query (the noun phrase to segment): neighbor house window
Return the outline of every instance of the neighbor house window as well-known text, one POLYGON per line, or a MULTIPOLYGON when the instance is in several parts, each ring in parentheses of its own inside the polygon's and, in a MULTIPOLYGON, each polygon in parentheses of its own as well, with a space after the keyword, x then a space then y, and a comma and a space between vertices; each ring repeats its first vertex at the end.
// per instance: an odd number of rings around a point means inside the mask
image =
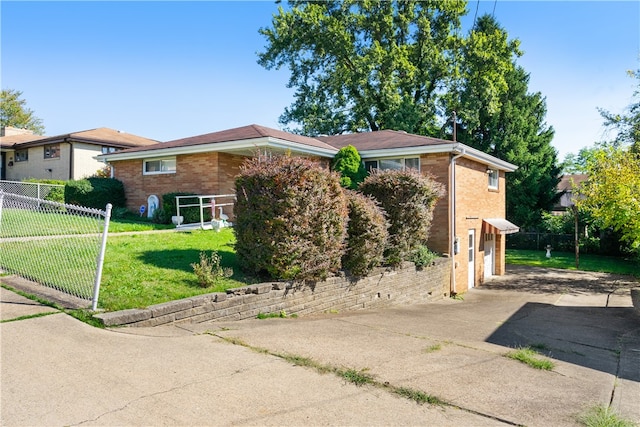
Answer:
POLYGON ((109 154, 117 151, 117 148, 115 147, 106 146, 102 146, 101 149, 102 154, 109 154))
POLYGON ((22 150, 19 150, 15 151, 14 158, 15 158, 15 162, 19 162, 28 161, 28 150, 26 149, 22 150))
POLYGON ((488 187, 491 189, 498 189, 499 176, 499 172, 497 170, 489 169, 488 171, 487 169, 488 181, 488 187))
POLYGON ((369 160, 365 161, 365 168, 368 172, 374 169, 387 170, 396 170, 413 169, 420 170, 420 160, 418 156, 414 158, 401 158, 391 159, 369 160))
POLYGON ((176 157, 171 157, 167 158, 148 160, 144 160, 143 171, 144 174, 159 174, 176 173, 176 157))
POLYGON ((58 158, 60 157, 60 148, 59 144, 47 144, 49 145, 44 145, 44 157, 45 159, 58 158))

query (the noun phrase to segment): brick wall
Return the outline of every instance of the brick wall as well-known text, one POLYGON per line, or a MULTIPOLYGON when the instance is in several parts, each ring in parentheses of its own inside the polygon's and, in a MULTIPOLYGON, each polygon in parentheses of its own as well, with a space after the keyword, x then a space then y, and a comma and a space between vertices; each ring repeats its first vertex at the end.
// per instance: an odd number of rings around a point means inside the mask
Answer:
MULTIPOLYGON (((461 157, 456 162, 456 234, 460 240, 460 252, 455 256, 456 268, 456 292, 465 292, 468 288, 468 257, 469 229, 475 230, 475 243, 474 247, 475 257, 475 285, 481 284, 484 280, 484 236, 482 226, 482 218, 505 218, 505 173, 500 171, 498 189, 494 190, 488 188, 487 166, 461 157)), ((504 274, 504 268, 505 240, 500 235, 496 236, 495 265, 495 274, 504 274)))
POLYGON ((276 313, 284 310, 288 314, 307 315, 335 310, 339 312, 423 303, 444 298, 449 295, 450 267, 448 258, 438 258, 432 266, 417 270, 410 262, 401 268, 390 270, 381 269, 367 277, 356 281, 340 276, 332 277, 324 281, 305 284, 297 284, 282 282, 257 284, 230 290, 225 293, 213 293, 151 306, 145 309, 137 309, 99 314, 94 317, 102 320, 106 326, 124 325, 135 326, 154 326, 176 322, 193 322, 197 323, 214 320, 239 320, 256 317, 260 313, 276 313))
POLYGON ((122 181, 125 188, 125 195, 127 199, 127 208, 132 211, 137 212, 140 206, 147 204, 147 198, 151 195, 157 195, 161 201, 163 194, 174 192, 188 192, 203 195, 225 194, 234 193, 234 178, 237 174, 244 157, 222 153, 211 152, 205 153, 182 155, 176 157, 176 172, 167 174, 143 175, 143 159, 111 162, 114 168, 114 177, 122 181))
POLYGON ((446 153, 439 154, 423 155, 421 158, 421 172, 429 175, 444 186, 446 193, 443 197, 439 199, 434 208, 433 219, 427 244, 430 249, 438 253, 449 254, 451 246, 449 231, 449 199, 450 195, 449 186, 449 174, 450 154, 446 153))

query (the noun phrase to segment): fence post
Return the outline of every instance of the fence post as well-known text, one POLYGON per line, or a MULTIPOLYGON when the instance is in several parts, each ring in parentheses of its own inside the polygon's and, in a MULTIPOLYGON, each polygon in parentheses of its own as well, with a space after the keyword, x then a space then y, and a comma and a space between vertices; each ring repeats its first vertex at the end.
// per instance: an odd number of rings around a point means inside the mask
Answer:
POLYGON ((101 247, 99 252, 96 272, 96 276, 94 286, 92 304, 92 309, 94 312, 97 308, 99 293, 99 291, 102 273, 108 233, 108 229, 109 225, 112 207, 112 204, 108 203, 106 206, 105 216, 105 220, 102 239, 101 247))

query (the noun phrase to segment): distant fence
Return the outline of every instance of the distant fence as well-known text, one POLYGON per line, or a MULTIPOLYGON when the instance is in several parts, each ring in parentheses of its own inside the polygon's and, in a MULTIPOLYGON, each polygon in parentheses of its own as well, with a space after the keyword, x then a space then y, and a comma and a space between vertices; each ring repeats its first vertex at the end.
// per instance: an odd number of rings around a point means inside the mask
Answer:
POLYGON ((508 249, 519 249, 542 250, 548 245, 559 251, 568 251, 570 252, 574 250, 574 234, 559 234, 528 232, 519 232, 507 235, 506 245, 508 249))
POLYGON ((14 274, 85 300, 91 301, 93 311, 97 308, 98 297, 111 210, 111 204, 107 205, 105 211, 54 202, 0 191, 0 271, 14 274))
MULTIPOLYGON (((575 238, 574 234, 561 234, 530 232, 520 232, 507 235, 506 243, 507 249, 517 249, 544 250, 548 244, 556 251, 567 252, 574 252, 575 248, 575 238)), ((595 236, 586 237, 583 235, 579 235, 579 240, 580 252, 614 256, 618 256, 622 253, 620 243, 611 232, 602 232, 595 236)))
POLYGON ((60 193, 64 194, 64 185, 23 182, 0 180, 0 192, 15 194, 38 199, 48 199, 52 194, 50 193, 60 193))

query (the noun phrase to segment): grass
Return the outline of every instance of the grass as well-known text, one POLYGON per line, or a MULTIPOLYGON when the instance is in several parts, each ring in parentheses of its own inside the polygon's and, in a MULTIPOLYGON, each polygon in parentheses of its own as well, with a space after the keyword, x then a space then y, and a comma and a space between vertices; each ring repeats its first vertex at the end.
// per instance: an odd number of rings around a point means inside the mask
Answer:
POLYGON ((587 427, 633 427, 638 426, 634 422, 620 417, 609 407, 602 405, 598 405, 589 409, 577 419, 581 424, 587 427))
POLYGON ((150 305, 212 292, 224 292, 226 289, 240 287, 257 280, 241 273, 233 246, 235 239, 232 229, 224 229, 219 232, 208 230, 200 230, 185 232, 151 234, 115 235, 109 236, 106 253, 98 306, 108 311, 146 307, 150 305), (221 278, 215 287, 204 288, 200 286, 190 263, 198 262, 201 251, 216 251, 222 256, 221 267, 233 268, 234 274, 229 278, 221 278))
POLYGON ((553 370, 555 364, 551 361, 544 359, 538 358, 539 355, 536 350, 530 347, 524 347, 507 353, 505 356, 512 359, 517 360, 528 365, 533 368, 543 370, 553 370))
POLYGON ((285 310, 282 310, 278 312, 268 313, 264 313, 260 312, 256 317, 258 319, 281 318, 295 318, 299 317, 295 313, 290 315, 287 314, 285 310))
MULTIPOLYGON (((546 258, 546 251, 508 249, 506 252, 506 264, 527 265, 541 267, 576 270, 575 263, 575 254, 571 252, 558 252, 552 251, 552 258, 546 258)), ((590 271, 630 275, 640 278, 640 269, 638 261, 621 258, 590 254, 580 254, 579 261, 579 269, 583 271, 590 271)))

